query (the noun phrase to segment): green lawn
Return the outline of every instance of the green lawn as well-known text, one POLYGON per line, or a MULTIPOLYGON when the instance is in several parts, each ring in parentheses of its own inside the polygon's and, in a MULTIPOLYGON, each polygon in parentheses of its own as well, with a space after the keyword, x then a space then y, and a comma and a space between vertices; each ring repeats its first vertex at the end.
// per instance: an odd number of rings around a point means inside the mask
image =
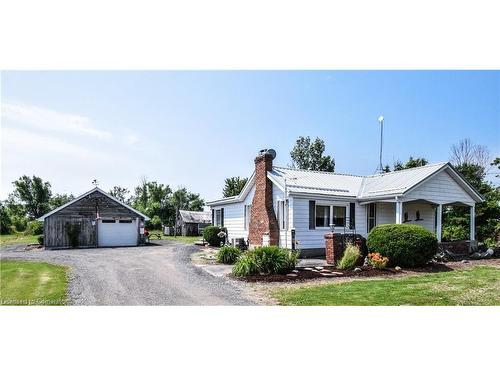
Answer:
POLYGON ((66 305, 67 281, 67 267, 54 265, 46 263, 19 261, 3 260, 0 263, 0 305, 66 305))
POLYGON ((197 241, 202 239, 202 237, 192 236, 187 237, 181 236, 175 236, 177 237, 171 236, 163 236, 162 239, 164 239, 181 242, 189 244, 192 244, 197 241))
POLYGON ((329 305, 352 305, 356 306, 373 305, 393 306, 394 305, 500 305, 500 268, 486 266, 478 266, 469 269, 393 279, 355 281, 343 283, 308 287, 288 288, 281 288, 274 292, 273 296, 283 305, 301 305, 306 306, 329 305))
POLYGON ((3 245, 23 244, 27 244, 38 243, 38 239, 39 235, 25 235, 21 233, 16 233, 18 234, 12 234, 0 235, 0 245, 5 246, 3 245))
MULTIPOLYGON (((177 237, 171 236, 167 236, 163 234, 160 230, 153 230, 149 232, 151 235, 154 234, 161 234, 161 239, 165 240, 169 240, 176 241, 189 244, 192 244, 197 241, 202 239, 202 237, 200 236, 191 236, 187 237, 183 236, 175 236, 177 237)), ((150 238, 155 241, 156 237, 156 236, 150 238)))

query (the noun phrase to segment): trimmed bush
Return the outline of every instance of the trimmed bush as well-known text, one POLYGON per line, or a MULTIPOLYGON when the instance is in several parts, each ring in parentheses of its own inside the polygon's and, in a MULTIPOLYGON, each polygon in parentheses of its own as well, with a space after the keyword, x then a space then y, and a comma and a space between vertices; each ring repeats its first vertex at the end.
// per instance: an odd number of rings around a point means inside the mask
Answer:
POLYGON ((210 244, 212 246, 214 246, 219 247, 221 243, 222 239, 218 235, 218 234, 225 229, 218 226, 213 226, 211 225, 206 227, 203 230, 203 236, 204 240, 210 244))
POLYGON ((389 263, 391 266, 414 267, 422 266, 432 259, 437 250, 437 240, 434 234, 422 227, 417 225, 403 224, 387 224, 377 226, 368 234, 367 245, 370 252, 377 252, 381 255, 389 258, 389 263))
POLYGON ((35 220, 34 221, 30 221, 27 225, 27 227, 25 233, 31 235, 39 235, 43 234, 43 229, 44 225, 43 222, 35 220))
POLYGON ((361 252, 359 248, 357 246, 350 244, 348 244, 346 248, 342 257, 336 266, 340 269, 350 269, 355 267, 357 263, 361 256, 361 252))
POLYGON ((238 259, 233 268, 233 273, 237 276, 247 276, 260 273, 263 274, 274 274, 287 272, 295 268, 298 257, 298 252, 273 246, 265 246, 253 249, 246 252, 238 259))
POLYGON ((228 264, 234 264, 237 260, 241 254, 241 250, 239 248, 232 246, 227 245, 222 247, 221 248, 217 254, 217 260, 219 263, 228 264))

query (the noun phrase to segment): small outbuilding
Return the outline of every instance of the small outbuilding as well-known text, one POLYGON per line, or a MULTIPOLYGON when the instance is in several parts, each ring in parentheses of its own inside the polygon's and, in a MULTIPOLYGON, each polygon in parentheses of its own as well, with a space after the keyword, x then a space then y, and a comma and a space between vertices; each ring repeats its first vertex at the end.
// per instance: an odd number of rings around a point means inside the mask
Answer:
POLYGON ((196 236, 201 234, 203 228, 211 224, 211 213, 207 211, 193 211, 179 210, 178 213, 176 223, 176 231, 178 235, 187 236, 196 236))
POLYGON ((37 220, 44 221, 44 242, 45 248, 52 249, 73 248, 71 247, 84 248, 130 246, 138 246, 144 233, 144 224, 148 217, 100 189, 96 187, 41 217, 37 220))

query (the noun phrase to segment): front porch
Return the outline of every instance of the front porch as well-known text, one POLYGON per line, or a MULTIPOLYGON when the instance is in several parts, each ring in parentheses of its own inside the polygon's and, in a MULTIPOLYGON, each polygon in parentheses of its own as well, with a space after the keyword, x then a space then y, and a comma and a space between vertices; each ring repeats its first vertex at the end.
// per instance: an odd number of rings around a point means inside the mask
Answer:
POLYGON ((454 243, 460 243, 460 248, 463 248, 463 244, 467 243, 469 248, 475 246, 475 203, 467 201, 439 202, 423 199, 394 199, 372 202, 363 202, 361 204, 366 206, 367 219, 367 233, 377 225, 384 224, 412 224, 419 225, 432 232, 436 235, 440 247, 446 244, 446 248, 450 249, 454 243), (443 213, 446 207, 455 206, 469 207, 469 237, 468 241, 456 241, 443 243, 443 213))

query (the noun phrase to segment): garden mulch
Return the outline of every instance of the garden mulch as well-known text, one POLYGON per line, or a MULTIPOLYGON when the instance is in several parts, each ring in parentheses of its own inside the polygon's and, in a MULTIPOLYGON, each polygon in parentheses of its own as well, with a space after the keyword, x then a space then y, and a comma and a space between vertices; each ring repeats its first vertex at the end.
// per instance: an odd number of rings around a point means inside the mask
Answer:
POLYGON ((244 277, 229 276, 232 278, 240 281, 251 282, 297 282, 314 279, 331 279, 347 277, 354 277, 359 278, 389 276, 402 273, 402 271, 397 271, 391 268, 383 269, 376 269, 370 266, 363 266, 359 272, 355 272, 354 270, 340 270, 334 267, 324 267, 320 270, 313 269, 315 270, 302 269, 300 268, 293 271, 296 276, 290 276, 291 273, 285 274, 259 275, 255 275, 244 277))

